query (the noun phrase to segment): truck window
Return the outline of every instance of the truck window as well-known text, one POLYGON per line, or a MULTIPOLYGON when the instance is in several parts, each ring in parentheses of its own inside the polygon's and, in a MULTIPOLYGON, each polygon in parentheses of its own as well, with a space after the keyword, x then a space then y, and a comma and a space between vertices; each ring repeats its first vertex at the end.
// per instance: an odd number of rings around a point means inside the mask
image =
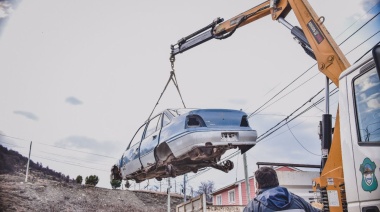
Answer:
POLYGON ((354 88, 356 109, 359 137, 359 143, 372 143, 380 144, 380 84, 379 77, 377 73, 375 67, 373 69, 355 78, 353 82, 354 88))

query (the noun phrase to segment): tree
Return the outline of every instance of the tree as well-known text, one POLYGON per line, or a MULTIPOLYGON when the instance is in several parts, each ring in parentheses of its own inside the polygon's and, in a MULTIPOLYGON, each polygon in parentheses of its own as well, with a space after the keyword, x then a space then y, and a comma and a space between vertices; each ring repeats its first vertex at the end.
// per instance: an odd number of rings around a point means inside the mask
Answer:
POLYGON ((96 186, 99 181, 98 176, 94 175, 89 175, 91 176, 87 176, 85 179, 85 184, 88 185, 96 186))
POLYGON ((113 181, 112 179, 110 183, 112 187, 114 189, 115 189, 120 187, 122 182, 121 180, 113 179, 113 181))
POLYGON ((81 175, 79 175, 77 176, 75 181, 77 182, 75 183, 82 184, 83 179, 81 175))
POLYGON ((208 202, 212 202, 212 195, 211 195, 214 190, 214 182, 212 181, 208 181, 206 182, 201 182, 201 185, 199 185, 198 190, 196 192, 197 196, 198 195, 206 194, 206 201, 208 202))

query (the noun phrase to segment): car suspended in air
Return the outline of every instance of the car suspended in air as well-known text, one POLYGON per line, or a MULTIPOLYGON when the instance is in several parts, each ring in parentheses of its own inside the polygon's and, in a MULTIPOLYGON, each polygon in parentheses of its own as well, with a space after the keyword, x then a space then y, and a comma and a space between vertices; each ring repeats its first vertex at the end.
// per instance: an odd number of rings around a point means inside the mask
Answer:
POLYGON ((140 127, 134 135, 125 151, 118 162, 111 168, 111 179, 126 180, 135 180, 137 183, 149 179, 155 178, 158 180, 168 177, 173 177, 190 172, 196 172, 200 169, 207 167, 212 167, 227 172, 233 169, 233 162, 228 160, 220 163, 221 157, 228 149, 239 148, 243 154, 256 144, 257 133, 249 125, 247 118, 247 114, 239 110, 221 109, 167 109, 151 118, 140 127))

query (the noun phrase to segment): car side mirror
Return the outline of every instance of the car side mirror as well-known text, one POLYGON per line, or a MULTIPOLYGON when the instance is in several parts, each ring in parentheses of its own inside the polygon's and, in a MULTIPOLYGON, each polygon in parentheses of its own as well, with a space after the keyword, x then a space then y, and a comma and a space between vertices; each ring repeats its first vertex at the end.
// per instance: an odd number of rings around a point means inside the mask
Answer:
POLYGON ((380 45, 376 45, 372 50, 372 52, 373 56, 377 71, 379 79, 380 79, 380 45))

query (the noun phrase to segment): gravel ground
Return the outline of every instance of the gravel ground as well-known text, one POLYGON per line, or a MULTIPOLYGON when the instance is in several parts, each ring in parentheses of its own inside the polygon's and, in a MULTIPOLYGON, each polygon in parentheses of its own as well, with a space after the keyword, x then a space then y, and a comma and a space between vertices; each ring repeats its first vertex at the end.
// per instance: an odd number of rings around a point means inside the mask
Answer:
MULTIPOLYGON (((167 198, 166 194, 157 192, 118 190, 114 190, 102 188, 92 187, 70 183, 60 182, 39 177, 38 173, 30 173, 30 182, 24 183, 25 175, 20 173, 12 174, 0 174, 0 211, 87 211, 148 211, 163 212, 167 210, 166 202, 167 198)), ((182 203, 182 198, 177 195, 172 195, 171 211, 175 211, 176 205, 182 203)))

